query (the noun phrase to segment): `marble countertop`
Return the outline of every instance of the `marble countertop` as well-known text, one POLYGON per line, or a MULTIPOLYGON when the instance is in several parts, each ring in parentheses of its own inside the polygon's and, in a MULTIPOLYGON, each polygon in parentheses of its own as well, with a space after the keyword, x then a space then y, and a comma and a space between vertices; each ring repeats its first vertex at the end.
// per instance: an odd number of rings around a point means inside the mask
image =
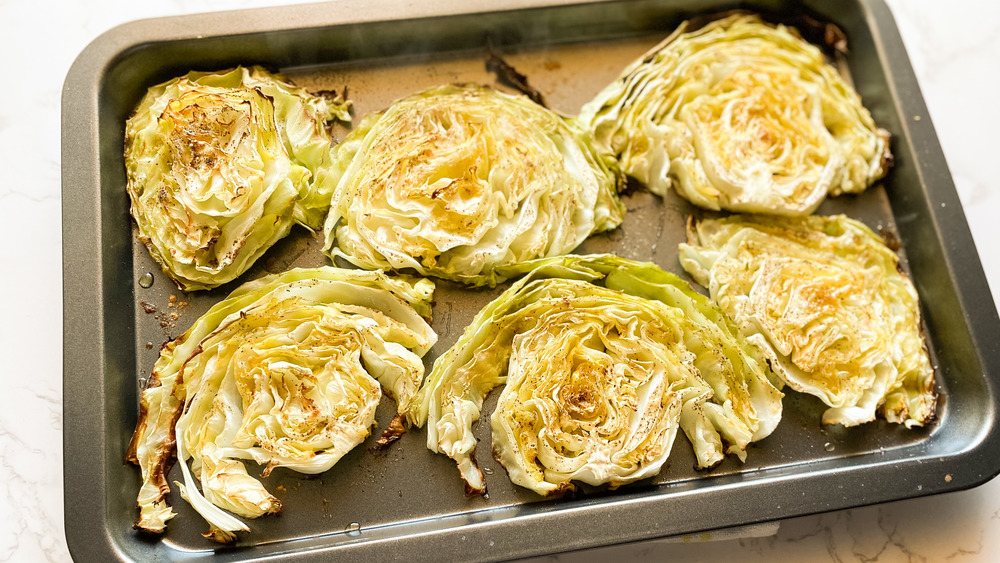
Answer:
MULTIPOLYGON (((94 0, 68 3, 55 0, 0 0, 0 49, 6 86, 0 90, 0 257, 6 322, 0 323, 0 355, 4 360, 0 398, 0 561, 70 561, 63 532, 62 462, 61 250, 60 203, 60 99, 62 82, 72 61, 91 40, 117 24, 141 18, 277 4, 282 0, 241 0, 130 2, 122 0, 94 0)), ((786 520, 772 536, 703 542, 700 536, 682 542, 659 540, 554 556, 550 559, 587 561, 667 559, 700 562, 738 556, 741 561, 834 561, 843 562, 948 561, 962 563, 1000 561, 1000 479, 971 490, 786 520)), ((1000 255, 995 246, 1000 237, 1000 191, 990 167, 998 160, 993 132, 1000 130, 1000 105, 994 101, 1000 85, 1000 4, 971 0, 889 0, 950 167, 996 301, 1000 285, 1000 255)))

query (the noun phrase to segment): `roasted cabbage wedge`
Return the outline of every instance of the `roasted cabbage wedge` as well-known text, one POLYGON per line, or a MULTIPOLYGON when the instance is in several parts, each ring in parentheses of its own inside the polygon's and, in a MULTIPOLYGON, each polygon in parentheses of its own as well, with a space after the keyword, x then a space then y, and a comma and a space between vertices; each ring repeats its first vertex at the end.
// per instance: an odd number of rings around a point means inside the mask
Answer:
POLYGON ((169 491, 167 476, 176 448, 184 483, 176 483, 182 496, 211 524, 206 536, 225 543, 249 528, 233 514, 251 519, 280 510, 281 503, 247 472, 243 459, 264 465, 263 476, 282 466, 308 475, 326 471, 369 434, 383 389, 396 401, 401 414, 415 395, 425 374, 421 358, 437 339, 424 317, 430 317, 434 284, 426 279, 391 278, 382 273, 328 268, 293 270, 244 284, 198 319, 188 331, 164 346, 141 398, 139 419, 126 458, 140 466, 143 480, 138 497, 140 515, 136 528, 161 533, 174 514, 164 497, 169 491))
POLYGON ((891 422, 911 427, 924 425, 934 418, 936 402, 933 372, 921 332, 918 297, 913 285, 900 271, 898 257, 881 238, 860 222, 843 216, 795 218, 734 216, 690 222, 687 244, 680 244, 680 262, 696 281, 709 289, 711 297, 770 362, 773 369, 794 390, 815 395, 830 407, 821 417, 824 424, 858 425, 873 420, 878 412, 891 422))
POLYGON ((582 109, 580 119, 589 126, 599 149, 620 159, 622 170, 662 196, 672 187, 689 202, 708 209, 796 216, 811 214, 827 195, 861 192, 886 173, 889 160, 889 133, 877 127, 855 91, 824 58, 820 49, 804 41, 794 29, 781 25, 768 25, 755 15, 736 14, 690 30, 687 21, 661 43, 626 68, 621 75, 582 109))
POLYGON ((239 67, 216 73, 194 72, 150 88, 126 124, 125 160, 132 215, 138 227, 138 236, 158 264, 185 291, 208 289, 236 279, 296 223, 314 230, 321 227, 335 186, 328 174, 331 140, 325 124, 332 119, 350 120, 349 101, 313 96, 258 67, 239 67))
POLYGON ((593 233, 613 229, 621 223, 625 209, 617 194, 622 181, 612 158, 600 159, 582 130, 570 119, 566 119, 522 96, 509 95, 483 86, 446 84, 394 102, 387 110, 367 115, 338 147, 332 174, 338 182, 324 229, 326 239, 324 252, 363 268, 407 270, 472 285, 493 285, 503 280, 497 268, 536 258, 566 254, 593 233))
POLYGON ((413 424, 427 427, 427 447, 455 459, 469 494, 486 492, 486 482, 474 456, 473 424, 480 416, 485 396, 496 386, 504 386, 491 418, 493 451, 514 483, 543 495, 557 495, 575 487, 573 481, 614 487, 657 474, 668 457, 678 428, 682 429, 693 446, 699 468, 711 468, 730 453, 744 461, 748 443, 765 438, 776 426, 782 413, 781 395, 765 364, 711 302, 680 279, 650 263, 638 263, 606 254, 545 259, 509 268, 507 275, 531 271, 483 309, 455 344, 438 358, 406 417, 413 424))

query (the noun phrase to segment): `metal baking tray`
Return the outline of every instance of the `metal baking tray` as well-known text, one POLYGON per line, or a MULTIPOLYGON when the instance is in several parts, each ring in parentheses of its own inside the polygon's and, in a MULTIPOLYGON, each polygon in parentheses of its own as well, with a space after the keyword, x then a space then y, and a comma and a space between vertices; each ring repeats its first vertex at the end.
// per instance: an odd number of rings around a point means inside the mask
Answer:
MULTIPOLYGON (((773 435, 751 447, 746 464, 730 459, 711 471, 697 472, 686 438, 678 437, 670 462, 657 477, 612 491, 590 490, 574 498, 546 501, 513 486, 490 454, 489 424, 478 425, 478 460, 487 470, 489 498, 466 498, 452 460, 426 450, 424 430, 412 430, 386 451, 371 451, 374 436, 325 474, 309 477, 277 470, 264 483, 286 506, 282 514, 248 522, 254 531, 229 548, 212 544, 199 535, 207 526, 174 491, 170 500, 179 514, 160 538, 133 531, 139 471, 122 460, 136 420, 137 394, 163 342, 176 336, 239 283, 267 273, 329 262, 318 251, 320 240, 301 228, 276 246, 238 281, 208 293, 182 294, 173 287, 134 238, 124 186, 123 124, 147 87, 191 70, 216 70, 239 64, 259 64, 282 71, 303 87, 349 90, 358 117, 399 97, 445 82, 498 83, 483 63, 488 44, 525 75, 555 109, 573 114, 629 62, 665 36, 684 18, 735 7, 724 0, 650 0, 570 2, 555 0, 408 2, 401 0, 358 0, 139 21, 110 30, 85 49, 66 77, 62 103, 65 522, 69 550, 78 560, 326 560, 330 557, 423 560, 495 560, 516 558, 751 523, 968 488, 983 483, 1000 471, 1000 435, 995 424, 1000 364, 1000 324, 956 191, 890 12, 880 0, 763 0, 739 3, 737 7, 833 22, 847 34, 850 51, 843 62, 876 121, 892 133, 895 166, 883 182, 861 195, 827 200, 818 213, 846 212, 895 239, 919 293, 941 400, 936 423, 910 431, 880 421, 852 429, 820 427, 821 404, 810 396, 788 393, 783 421, 773 435), (138 283, 146 272, 154 273, 151 288, 138 283)), ((635 188, 625 196, 629 211, 623 227, 585 242, 579 252, 612 251, 680 272, 676 249, 691 207, 677 197, 658 198, 635 188)), ((442 281, 437 292, 433 326, 442 336, 427 364, 454 341, 478 309, 504 288, 471 292, 442 281)), ((376 415, 381 427, 389 423, 395 407, 386 400, 376 415)))

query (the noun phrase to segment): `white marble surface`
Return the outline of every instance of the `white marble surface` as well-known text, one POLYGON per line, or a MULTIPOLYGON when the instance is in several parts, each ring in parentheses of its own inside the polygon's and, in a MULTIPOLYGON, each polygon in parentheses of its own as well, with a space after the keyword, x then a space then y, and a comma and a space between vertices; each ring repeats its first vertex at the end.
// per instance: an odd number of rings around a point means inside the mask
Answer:
MULTIPOLYGON (((0 281, 4 318, 0 325, 1 390, 0 395, 0 561, 69 561, 62 522, 62 426, 60 158, 60 97, 62 81, 73 59, 95 36, 119 23, 146 17, 275 4, 281 0, 162 0, 155 2, 101 0, 67 3, 60 0, 0 0, 0 70, 4 77, 0 97, 0 281)), ((1000 62, 1000 4, 970 0, 890 0, 948 161, 995 296, 1000 288, 1000 254, 996 250, 1000 226, 1000 192, 993 169, 998 159, 994 132, 1000 130, 1000 62)), ((637 560, 675 558, 686 561, 713 561, 735 556, 744 561, 834 561, 843 562, 946 561, 968 563, 1000 560, 1000 479, 973 490, 783 521, 776 536, 713 542, 671 543, 656 541, 560 556, 558 560, 637 560)))

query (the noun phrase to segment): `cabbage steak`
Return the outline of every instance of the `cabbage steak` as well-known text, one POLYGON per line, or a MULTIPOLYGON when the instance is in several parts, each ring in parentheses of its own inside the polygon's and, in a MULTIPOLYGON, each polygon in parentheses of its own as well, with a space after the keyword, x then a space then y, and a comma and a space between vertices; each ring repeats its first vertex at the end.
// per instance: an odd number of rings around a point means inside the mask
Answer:
POLYGON ((765 24, 758 16, 737 14, 691 30, 686 23, 630 66, 581 110, 580 121, 590 127, 598 149, 619 159, 623 172, 643 182, 651 191, 663 197, 670 188, 695 205, 708 209, 799 216, 813 212, 826 196, 860 192, 886 174, 889 161, 888 132, 877 127, 855 91, 824 58, 820 49, 804 41, 792 27, 765 24))
POLYGON ((633 262, 607 254, 538 260, 511 268, 521 272, 535 268, 482 310, 456 343, 438 358, 407 415, 409 422, 427 428, 427 448, 455 459, 468 493, 485 493, 486 481, 473 455, 477 443, 471 426, 480 416, 485 396, 496 386, 504 385, 491 419, 493 452, 515 484, 545 495, 556 495, 576 487, 572 481, 615 487, 657 474, 668 457, 678 428, 682 429, 692 444, 699 468, 713 467, 730 453, 744 460, 748 444, 768 436, 781 418, 781 393, 773 383, 767 366, 707 298, 694 292, 684 281, 652 264, 633 262))
POLYGON ((626 211, 618 196, 620 178, 613 159, 600 159, 575 121, 564 118, 522 96, 514 96, 476 85, 445 85, 397 101, 384 111, 368 114, 335 150, 336 160, 331 173, 338 181, 324 229, 326 239, 324 252, 363 268, 409 270, 470 285, 493 285, 504 280, 499 268, 537 258, 567 254, 593 233, 613 229, 620 224, 626 211))
POLYGON ((775 373, 794 390, 818 396, 829 408, 822 415, 823 423, 853 426, 874 420, 878 413, 891 422, 911 427, 925 425, 935 417, 936 397, 933 372, 921 332, 918 296, 912 283, 900 272, 898 256, 879 237, 862 223, 842 215, 784 218, 735 215, 719 219, 706 219, 689 223, 688 243, 680 247, 680 262, 698 283, 708 288, 712 298, 769 361, 775 373))
POLYGON ((143 482, 137 499, 141 513, 136 528, 161 533, 174 513, 165 498, 170 489, 166 474, 175 451, 184 481, 176 484, 182 496, 211 524, 207 537, 227 543, 249 528, 233 514, 250 519, 281 510, 281 503, 247 472, 243 459, 263 465, 263 477, 281 466, 307 475, 326 471, 368 436, 384 387, 403 413, 415 395, 425 374, 421 358, 437 339, 426 321, 435 284, 425 279, 390 278, 383 273, 325 268, 292 270, 244 284, 198 319, 188 331, 164 346, 141 398, 140 415, 126 458, 141 467, 143 482))
POLYGON ((126 124, 125 149, 127 188, 139 238, 167 275, 184 291, 209 289, 236 279, 297 223, 315 231, 321 226, 334 186, 327 173, 331 140, 325 126, 330 119, 350 120, 349 103, 339 98, 331 100, 311 95, 258 67, 239 67, 218 73, 193 72, 150 88, 126 124))

